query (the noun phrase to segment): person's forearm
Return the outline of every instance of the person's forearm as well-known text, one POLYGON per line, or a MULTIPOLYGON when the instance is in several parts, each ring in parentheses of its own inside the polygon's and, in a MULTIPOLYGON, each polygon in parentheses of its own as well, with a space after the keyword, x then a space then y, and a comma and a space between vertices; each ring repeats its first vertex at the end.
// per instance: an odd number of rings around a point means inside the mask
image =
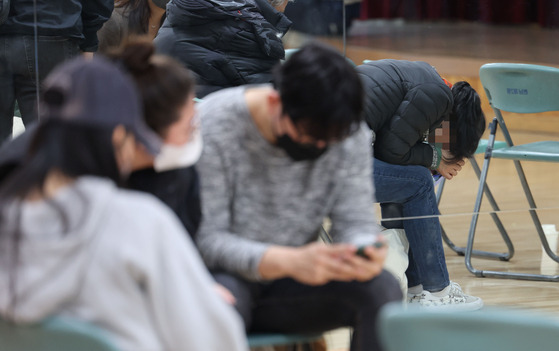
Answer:
POLYGON ((258 268, 261 278, 268 280, 272 280, 284 278, 290 276, 290 263, 293 262, 294 248, 281 246, 272 246, 266 250, 266 251, 262 257, 258 268))

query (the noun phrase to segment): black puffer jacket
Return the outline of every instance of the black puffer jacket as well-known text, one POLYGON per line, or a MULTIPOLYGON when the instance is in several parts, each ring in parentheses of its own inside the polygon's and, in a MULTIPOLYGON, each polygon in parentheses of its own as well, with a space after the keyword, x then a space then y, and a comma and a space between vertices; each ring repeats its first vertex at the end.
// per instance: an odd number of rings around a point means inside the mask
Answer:
POLYGON ((369 126, 375 132, 374 157, 383 161, 394 164, 405 165, 422 165, 430 168, 437 155, 432 146, 423 142, 426 132, 432 131, 441 125, 442 121, 447 118, 452 109, 453 103, 453 98, 451 90, 432 66, 427 63, 395 60, 377 60, 362 65, 356 68, 362 79, 366 95, 365 118, 369 126))
MULTIPOLYGON (((114 6, 114 0, 37 0, 37 25, 38 35, 45 36, 61 36, 67 38, 74 38, 80 42, 80 50, 85 51, 96 51, 98 45, 97 32, 110 17, 114 6)), ((6 22, 0 26, 0 34, 34 35, 34 10, 33 1, 25 1, 11 0, 10 5, 10 11, 6 22)))
POLYGON ((283 58, 285 54, 281 37, 289 29, 291 22, 282 13, 277 11, 265 0, 172 0, 167 7, 167 17, 155 40, 157 51, 175 57, 195 73, 199 86, 197 96, 201 97, 222 88, 255 83, 266 83, 271 81, 271 68, 283 58))

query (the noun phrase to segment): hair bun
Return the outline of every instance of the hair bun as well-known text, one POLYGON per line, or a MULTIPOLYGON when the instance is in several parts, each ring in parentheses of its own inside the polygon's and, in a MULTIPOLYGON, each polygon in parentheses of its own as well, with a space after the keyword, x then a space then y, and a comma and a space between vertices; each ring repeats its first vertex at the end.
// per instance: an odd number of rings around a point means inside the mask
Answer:
POLYGON ((121 58, 123 63, 130 72, 135 73, 141 73, 149 70, 151 66, 151 58, 155 52, 155 48, 152 42, 147 38, 138 38, 132 38, 123 44, 121 51, 121 58))

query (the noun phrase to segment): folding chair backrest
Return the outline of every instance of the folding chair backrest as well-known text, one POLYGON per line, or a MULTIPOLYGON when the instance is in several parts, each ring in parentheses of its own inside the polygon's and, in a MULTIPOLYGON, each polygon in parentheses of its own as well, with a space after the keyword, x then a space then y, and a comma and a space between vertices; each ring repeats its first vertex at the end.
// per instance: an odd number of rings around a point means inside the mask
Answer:
POLYGON ((392 305, 385 306, 381 312, 379 319, 380 336, 384 346, 385 351, 449 351, 523 351, 530 350, 547 351, 557 350, 559 343, 559 320, 544 314, 524 312, 499 308, 488 308, 478 311, 466 313, 425 311, 420 309, 405 309, 402 305, 392 305))
POLYGON ((0 350, 5 351, 74 351, 78 350, 91 351, 119 351, 108 339, 103 331, 96 327, 88 323, 71 319, 57 317, 53 317, 38 324, 26 326, 14 325, 0 319, 0 350))
POLYGON ((527 64, 503 63, 491 63, 483 65, 480 69, 480 78, 490 103, 493 108, 510 112, 521 113, 535 113, 559 110, 559 69, 551 67, 527 64))

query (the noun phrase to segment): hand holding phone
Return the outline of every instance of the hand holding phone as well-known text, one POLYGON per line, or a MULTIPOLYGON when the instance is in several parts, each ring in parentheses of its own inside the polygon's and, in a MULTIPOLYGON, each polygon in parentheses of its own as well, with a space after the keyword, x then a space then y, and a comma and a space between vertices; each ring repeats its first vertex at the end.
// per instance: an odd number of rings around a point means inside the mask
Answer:
POLYGON ((382 272, 387 253, 385 248, 388 244, 382 239, 369 244, 361 246, 354 252, 354 256, 347 259, 354 268, 354 279, 358 281, 367 281, 377 276, 382 272))
POLYGON ((356 255, 360 256, 364 258, 369 259, 369 258, 365 252, 365 248, 369 246, 372 246, 378 249, 382 248, 382 247, 386 246, 386 243, 383 241, 377 241, 370 245, 366 245, 360 246, 356 252, 356 255))

